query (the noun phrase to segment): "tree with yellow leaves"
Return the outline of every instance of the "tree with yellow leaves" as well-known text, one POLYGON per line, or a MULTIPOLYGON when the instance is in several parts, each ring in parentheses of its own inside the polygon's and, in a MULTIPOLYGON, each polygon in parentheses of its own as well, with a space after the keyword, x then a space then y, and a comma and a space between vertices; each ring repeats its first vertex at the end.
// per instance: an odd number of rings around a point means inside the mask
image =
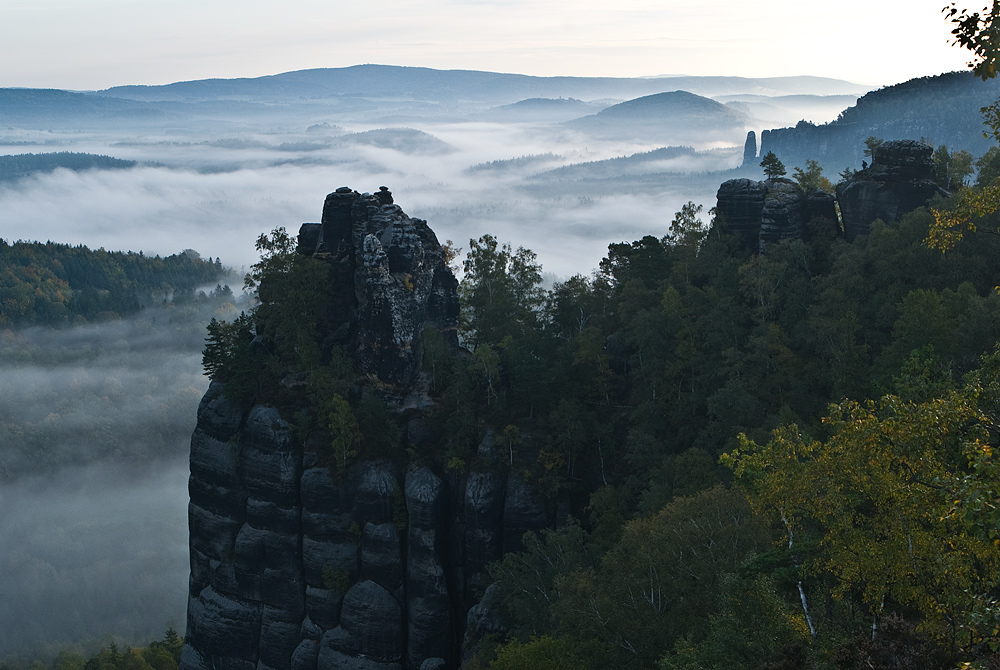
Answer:
MULTIPOLYGON (((980 230, 1000 234, 1000 223, 988 220, 1000 207, 1000 178, 985 186, 969 189, 961 189, 953 206, 947 209, 932 208, 935 219, 927 239, 928 246, 945 251, 955 246, 966 233, 980 230)), ((954 44, 972 52, 975 56, 968 64, 975 74, 984 80, 995 77, 997 73, 997 64, 1000 59, 1000 0, 994 0, 991 5, 980 12, 971 12, 967 9, 958 9, 954 2, 942 10, 953 25, 954 44)), ((988 132, 983 135, 1000 141, 1000 100, 981 109, 988 132)))
POLYGON ((789 537, 816 533, 822 550, 802 566, 806 575, 833 575, 833 597, 858 598, 869 610, 875 635, 879 618, 894 611, 919 613, 919 629, 944 649, 965 657, 999 641, 1000 614, 994 592, 1000 576, 1000 470, 992 454, 1000 429, 1000 352, 987 358, 983 369, 971 376, 963 388, 922 403, 907 402, 893 395, 862 404, 848 401, 832 406, 825 422, 833 435, 825 442, 806 438, 794 424, 777 429, 768 443, 761 446, 742 436, 740 448, 723 457, 747 492, 756 509, 780 519, 789 537))

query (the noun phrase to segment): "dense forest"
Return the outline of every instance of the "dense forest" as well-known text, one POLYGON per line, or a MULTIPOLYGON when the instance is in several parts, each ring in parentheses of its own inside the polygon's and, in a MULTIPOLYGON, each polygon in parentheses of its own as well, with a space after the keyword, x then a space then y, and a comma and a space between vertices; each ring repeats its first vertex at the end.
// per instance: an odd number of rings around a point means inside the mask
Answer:
MULTIPOLYGON (((55 670, 178 670, 184 641, 172 627, 166 630, 162 640, 156 640, 143 647, 120 646, 114 641, 100 647, 98 651, 88 656, 78 651, 63 650, 50 665, 55 670)), ((0 662, 0 670, 11 670, 12 666, 0 662)), ((40 662, 31 666, 33 670, 43 666, 40 662)))
POLYGON ((0 238, 0 328, 42 325, 54 326, 112 319, 137 312, 146 304, 157 304, 172 300, 179 303, 195 297, 195 288, 216 282, 224 276, 220 261, 205 260, 191 250, 165 257, 146 256, 142 253, 92 250, 83 245, 73 246, 64 244, 17 241, 12 244, 0 238))
POLYGON ((178 455, 177 446, 187 443, 191 427, 191 411, 202 391, 196 367, 179 362, 196 356, 203 343, 202 325, 212 318, 233 318, 246 301, 221 282, 232 279, 219 261, 202 260, 194 250, 164 257, 59 244, 20 241, 10 244, 0 239, 0 432, 0 483, 30 474, 51 473, 63 467, 111 460, 120 464, 142 464, 153 458, 178 455))
POLYGON ((9 155, 0 156, 0 181, 9 181, 18 179, 38 173, 46 173, 61 168, 77 171, 93 169, 123 169, 133 167, 137 165, 136 161, 119 159, 108 156, 84 153, 66 152, 53 152, 55 153, 9 155))
POLYGON ((996 582, 1000 574, 996 471, 991 457, 1000 406, 1000 267, 1000 236, 971 234, 945 253, 927 246, 933 214, 922 208, 895 222, 875 222, 869 234, 847 244, 827 221, 811 221, 807 240, 785 240, 761 253, 743 247, 719 220, 703 225, 700 206, 688 203, 660 236, 611 245, 598 271, 544 288, 534 253, 485 236, 469 242, 461 279, 463 351, 452 352, 428 329, 423 364, 436 408, 433 447, 405 454, 386 406, 359 384, 346 356, 323 338, 327 264, 298 254, 282 229, 258 242, 264 256, 253 272, 262 299, 254 314, 231 322, 212 321, 204 367, 240 402, 263 401, 285 408, 304 435, 321 425, 330 434, 330 464, 340 469, 359 459, 387 456, 444 470, 495 469, 521 472, 545 496, 562 521, 556 529, 524 536, 525 552, 511 553, 493 567, 510 636, 482 646, 473 668, 729 668, 868 667, 871 659, 894 658, 874 667, 952 667, 956 661, 989 660, 999 642, 996 582))

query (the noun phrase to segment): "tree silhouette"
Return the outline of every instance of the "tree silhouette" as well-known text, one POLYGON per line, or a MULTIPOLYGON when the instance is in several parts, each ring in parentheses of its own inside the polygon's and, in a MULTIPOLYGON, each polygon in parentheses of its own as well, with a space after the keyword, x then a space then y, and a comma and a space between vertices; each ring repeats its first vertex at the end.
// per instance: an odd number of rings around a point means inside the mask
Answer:
POLYGON ((786 174, 786 170, 784 165, 772 151, 769 151, 762 159, 760 163, 768 180, 777 178, 786 174))

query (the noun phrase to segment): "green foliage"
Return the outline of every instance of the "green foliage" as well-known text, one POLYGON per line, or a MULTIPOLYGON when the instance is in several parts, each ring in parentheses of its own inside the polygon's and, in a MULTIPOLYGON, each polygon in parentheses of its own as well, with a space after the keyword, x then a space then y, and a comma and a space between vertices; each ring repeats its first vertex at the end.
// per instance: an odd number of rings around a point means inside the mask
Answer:
POLYGON ((965 185, 965 180, 973 173, 972 156, 968 151, 963 150, 950 153, 945 145, 940 145, 935 150, 932 156, 935 170, 935 182, 944 189, 956 191, 965 185))
POLYGON ((670 225, 669 236, 672 243, 679 246, 696 250, 698 246, 707 234, 707 230, 698 216, 704 207, 689 201, 675 215, 670 225))
POLYGON ((97 169, 105 170, 133 168, 137 165, 136 161, 119 159, 103 155, 69 152, 51 152, 53 153, 8 155, 0 156, 0 181, 11 181, 39 173, 48 173, 60 168, 78 171, 97 169))
POLYGON ((620 540, 604 555, 597 571, 577 571, 564 581, 557 581, 566 592, 561 595, 560 612, 587 638, 597 641, 605 656, 598 665, 604 667, 650 667, 669 650, 677 639, 703 630, 713 614, 724 574, 734 570, 751 554, 768 545, 771 539, 766 524, 754 516, 742 495, 717 486, 689 498, 677 498, 652 517, 632 520, 626 524, 620 540))
POLYGON ((532 637, 526 644, 513 640, 498 649, 496 659, 488 666, 490 670, 578 670, 582 665, 582 661, 577 655, 577 647, 575 641, 565 638, 553 638, 548 636, 532 637))
POLYGON ((699 247, 708 233, 708 230, 698 216, 704 207, 689 201, 680 211, 676 213, 670 225, 668 239, 680 252, 681 260, 685 274, 685 281, 690 281, 690 265, 697 255, 699 247))
POLYGON ((249 346, 253 336, 251 317, 244 312, 232 322, 220 321, 213 317, 207 327, 208 335, 205 339, 207 343, 203 352, 203 368, 210 378, 225 381, 234 373, 236 364, 249 354, 249 346))
POLYGON ((504 609, 508 612, 514 625, 513 634, 524 639, 534 632, 558 630, 560 625, 558 606, 568 585, 567 580, 572 573, 589 569, 596 565, 595 558, 591 553, 587 534, 578 523, 570 523, 555 530, 545 529, 539 533, 527 532, 523 538, 524 551, 507 553, 502 559, 490 567, 490 573, 500 589, 504 609))
POLYGON ((9 244, 0 238, 0 328, 23 327, 33 325, 56 326, 113 319, 136 313, 145 306, 173 301, 180 304, 186 296, 190 300, 209 300, 207 295, 194 296, 194 287, 218 280, 224 273, 221 264, 201 259, 192 254, 182 253, 163 258, 146 256, 140 253, 91 250, 84 246, 19 241, 9 244))
POLYGON ((353 583, 348 573, 330 566, 324 566, 322 571, 323 583, 324 588, 333 590, 340 594, 346 593, 353 583))
POLYGON ((114 641, 102 647, 88 658, 76 651, 66 650, 60 651, 50 665, 36 660, 29 664, 27 668, 42 670, 49 667, 53 670, 178 670, 184 641, 172 627, 168 627, 162 639, 151 642, 145 647, 120 646, 114 641))
MULTIPOLYGON (((974 574, 959 566, 958 550, 943 555, 950 576, 933 575, 920 586, 900 561, 899 514, 905 515, 922 575, 930 574, 932 528, 951 509, 937 506, 918 519, 921 502, 901 503, 887 482, 879 499, 845 477, 866 471, 880 482, 902 477, 908 462, 921 480, 937 477, 923 451, 876 459, 877 468, 857 460, 828 468, 830 493, 814 479, 797 490, 806 504, 833 503, 836 491, 857 508, 838 507, 849 521, 826 543, 826 520, 787 511, 795 543, 772 546, 774 528, 785 529, 779 514, 756 516, 736 492, 717 487, 731 477, 715 463, 721 452, 737 448, 740 431, 756 444, 767 443, 772 430, 787 423, 802 426, 802 444, 830 444, 840 425, 820 420, 825 408, 848 397, 870 399, 895 391, 899 408, 934 401, 952 391, 1000 337, 1000 275, 994 262, 1000 242, 990 237, 960 243, 945 256, 924 245, 933 217, 917 210, 897 222, 878 223, 851 244, 825 234, 773 245, 765 256, 753 255, 724 234, 709 234, 693 248, 655 237, 611 245, 596 277, 575 277, 552 288, 535 328, 508 335, 457 364, 443 390, 453 424, 466 431, 463 446, 447 456, 469 468, 483 423, 493 426, 504 464, 528 473, 547 494, 567 503, 582 520, 572 531, 525 537, 525 552, 507 555, 494 569, 516 638, 523 644, 533 635, 576 640, 588 667, 650 667, 687 643, 663 663, 696 662, 701 667, 799 667, 808 662, 831 663, 838 644, 870 633, 872 608, 882 606, 878 580, 897 579, 886 590, 885 613, 900 612, 922 628, 936 651, 947 647, 937 606, 954 613, 962 602, 978 630, 985 631, 993 611, 989 598, 965 598, 949 592, 974 574), (518 346, 532 352, 550 399, 539 393, 530 404, 511 369, 518 346), (831 567, 847 562, 847 539, 868 542, 864 561, 884 560, 879 573, 852 573, 831 567), (735 602, 767 614, 749 622, 735 602), (804 597, 818 632, 814 641, 805 619, 804 597), (503 426, 516 428, 518 440, 503 437, 503 426), (890 546, 887 529, 894 524, 897 544, 890 546)), ((986 474, 956 481, 952 488, 969 508, 991 506, 986 474)), ((992 528, 986 515, 975 531, 988 538, 992 528)), ((677 215, 690 221, 695 205, 677 215)))
POLYGON ((798 167, 793 168, 793 178, 804 191, 810 193, 818 189, 832 193, 833 191, 833 186, 829 180, 822 175, 823 169, 816 160, 806 159, 806 167, 805 171, 798 167))
POLYGON ((760 165, 763 169, 767 179, 774 179, 786 174, 786 170, 784 165, 771 150, 761 160, 760 165))
POLYGON ((994 627, 1000 623, 990 606, 994 584, 1000 576, 1000 549, 990 540, 1000 537, 1000 515, 988 500, 1000 499, 990 443, 995 428, 992 417, 1000 406, 997 354, 991 356, 982 372, 972 376, 963 388, 915 404, 891 395, 863 404, 848 401, 831 407, 825 422, 832 436, 825 442, 807 439, 794 425, 777 429, 765 446, 743 438, 743 446, 726 458, 760 510, 782 517, 790 535, 817 533, 823 550, 805 566, 808 574, 834 576, 833 595, 858 598, 873 616, 881 616, 889 603, 921 615, 920 629, 945 648, 963 647, 967 654, 995 636, 994 627))
POLYGON ((331 463, 341 471, 346 471, 348 465, 357 455, 362 436, 357 419, 351 406, 343 396, 336 394, 324 402, 314 407, 321 425, 329 430, 331 437, 328 456, 331 463))
POLYGON ((954 37, 953 44, 972 52, 975 58, 967 64, 975 74, 984 80, 995 77, 997 73, 997 62, 1000 50, 996 37, 1000 26, 1000 5, 993 3, 991 7, 984 8, 982 14, 965 9, 959 10, 954 1, 942 10, 953 27, 951 32, 954 37))
POLYGON ((466 339, 474 345, 499 343, 508 335, 522 335, 536 324, 538 312, 544 301, 544 294, 541 288, 541 268, 534 253, 522 247, 515 250, 507 243, 501 244, 492 236, 487 234, 476 240, 470 240, 470 248, 463 263, 464 274, 459 289, 462 305, 462 328, 466 339))
POLYGON ((876 153, 878 149, 884 142, 881 138, 877 138, 874 136, 869 136, 865 141, 865 148, 862 154, 866 157, 874 159, 876 153))
POLYGON ((975 162, 976 172, 976 176, 975 187, 981 188, 997 180, 1000 176, 1000 147, 991 147, 986 153, 975 162))
POLYGON ((329 307, 337 302, 332 293, 333 285, 329 277, 329 266, 321 260, 296 253, 294 242, 283 227, 273 229, 270 235, 260 235, 255 246, 261 254, 261 260, 253 266, 245 279, 245 288, 257 290, 258 304, 254 311, 259 333, 275 343, 279 361, 284 366, 301 371, 310 371, 321 364, 321 341, 330 321, 329 307))
POLYGON ((751 575, 729 572, 722 579, 716 613, 711 617, 704 635, 692 634, 678 639, 670 653, 662 658, 659 665, 660 670, 749 670, 763 667, 774 668, 783 657, 795 655, 797 662, 788 666, 789 670, 807 667, 805 650, 810 644, 809 631, 801 611, 796 611, 780 593, 773 580, 763 574, 751 575))

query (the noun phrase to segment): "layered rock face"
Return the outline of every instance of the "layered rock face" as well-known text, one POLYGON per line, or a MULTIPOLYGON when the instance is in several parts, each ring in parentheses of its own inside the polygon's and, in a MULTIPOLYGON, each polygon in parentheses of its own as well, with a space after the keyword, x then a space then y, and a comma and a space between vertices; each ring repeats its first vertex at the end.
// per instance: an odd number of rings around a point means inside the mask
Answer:
POLYGON ((743 178, 726 181, 720 187, 717 194, 717 213, 724 222, 726 229, 738 236, 746 246, 763 249, 768 244, 784 239, 801 239, 805 233, 805 223, 816 217, 827 219, 834 226, 837 220, 833 196, 820 190, 808 194, 790 180, 784 179, 757 181, 743 178))
POLYGON ((948 195, 933 182, 934 172, 931 146, 911 140, 885 141, 876 151, 871 166, 857 173, 850 179, 837 185, 836 197, 819 189, 807 194, 793 181, 781 178, 767 181, 735 179, 724 182, 717 192, 717 211, 728 230, 740 237, 744 245, 762 250, 769 244, 785 239, 802 239, 806 234, 805 223, 815 218, 826 219, 839 232, 837 209, 839 203, 845 238, 851 242, 858 234, 866 234, 875 219, 892 221, 923 205, 936 194, 948 195))
MULTIPOLYGON (((317 455, 313 438, 299 435, 276 408, 259 404, 242 409, 225 397, 222 383, 213 382, 201 403, 192 440, 189 513, 191 573, 186 637, 181 666, 187 670, 391 670, 458 667, 469 608, 478 604, 486 585, 485 566, 519 545, 522 532, 550 525, 546 507, 520 478, 495 470, 458 475, 384 460, 360 461, 338 474, 317 455)), ((342 301, 330 306, 344 317, 330 337, 352 343, 357 365, 369 382, 386 390, 386 398, 404 395, 418 382, 421 332, 430 325, 454 335, 455 281, 426 222, 406 217, 385 191, 370 197, 342 188, 328 198, 322 224, 305 224, 299 238, 299 249, 331 262, 342 301)), ((422 439, 418 409, 409 408, 405 446, 416 448, 422 439)))
POLYGON ((757 157, 757 143, 755 131, 748 131, 744 146, 742 165, 744 167, 751 167, 755 165, 757 157))
POLYGON ((874 153, 871 166, 857 173, 850 179, 837 185, 837 198, 840 204, 846 240, 850 241, 860 234, 866 234, 872 222, 877 219, 892 221, 923 205, 936 194, 947 195, 934 181, 934 169, 932 157, 932 147, 924 143, 911 140, 885 141, 874 153))
POLYGON ((331 265, 333 280, 342 290, 343 301, 330 307, 334 323, 342 324, 330 334, 334 342, 350 341, 362 373, 384 393, 403 394, 412 388, 419 370, 423 328, 432 325, 441 331, 449 345, 457 347, 457 327, 458 312, 457 281, 445 262, 443 249, 425 221, 408 217, 393 201, 391 194, 384 186, 377 194, 360 194, 346 186, 326 196, 321 224, 302 224, 299 234, 298 251, 324 259, 331 265))

